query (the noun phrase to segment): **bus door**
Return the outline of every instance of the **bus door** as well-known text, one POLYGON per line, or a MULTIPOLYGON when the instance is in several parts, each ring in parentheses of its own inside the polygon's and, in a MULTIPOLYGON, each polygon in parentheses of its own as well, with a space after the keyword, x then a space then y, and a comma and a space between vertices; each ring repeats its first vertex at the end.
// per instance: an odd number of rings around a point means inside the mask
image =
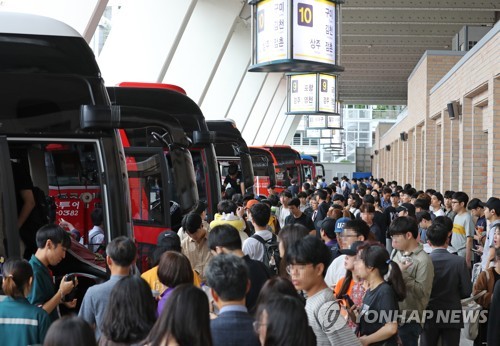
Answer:
POLYGON ((315 179, 313 178, 316 177, 316 168, 313 162, 312 162, 308 160, 297 160, 296 163, 298 168, 299 188, 301 189, 302 184, 307 181, 307 177, 311 177, 311 179, 315 179))
POLYGON ((255 195, 261 195, 268 196, 267 185, 276 185, 276 176, 275 169, 273 163, 269 159, 268 155, 259 153, 262 149, 251 148, 250 150, 251 154, 252 166, 254 174, 254 181, 253 190, 255 195))
MULTIPOLYGON (((170 202, 173 198, 170 187, 172 184, 172 178, 169 172, 163 149, 158 147, 140 148, 134 147, 124 148, 125 151, 129 181, 130 196, 132 203, 132 218, 134 225, 134 233, 135 239, 138 245, 138 251, 139 259, 137 263, 141 272, 150 267, 147 261, 152 252, 156 247, 158 235, 162 232, 171 228, 170 202)), ((180 213, 179 207, 177 207, 178 212, 180 213)))
MULTIPOLYGON (((325 169, 323 164, 315 163, 316 172, 316 176, 318 175, 322 175, 320 176, 325 177, 325 169)), ((313 179, 315 178, 314 176, 313 179)))

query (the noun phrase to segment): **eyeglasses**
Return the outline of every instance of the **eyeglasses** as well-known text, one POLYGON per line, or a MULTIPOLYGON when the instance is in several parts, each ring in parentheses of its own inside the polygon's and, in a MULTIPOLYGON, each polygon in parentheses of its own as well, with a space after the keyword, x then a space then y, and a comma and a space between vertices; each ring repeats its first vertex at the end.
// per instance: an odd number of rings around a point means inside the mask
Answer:
POLYGON ((350 234, 340 233, 339 236, 341 238, 357 237, 359 236, 356 234, 350 234))
POLYGON ((258 334, 260 330, 260 327, 263 326, 267 326, 267 323, 263 323, 256 321, 254 321, 253 324, 254 331, 258 334))
POLYGON ((304 272, 306 268, 308 265, 312 265, 312 263, 308 263, 310 264, 291 264, 286 267, 286 271, 290 276, 293 272, 297 271, 300 273, 304 272))

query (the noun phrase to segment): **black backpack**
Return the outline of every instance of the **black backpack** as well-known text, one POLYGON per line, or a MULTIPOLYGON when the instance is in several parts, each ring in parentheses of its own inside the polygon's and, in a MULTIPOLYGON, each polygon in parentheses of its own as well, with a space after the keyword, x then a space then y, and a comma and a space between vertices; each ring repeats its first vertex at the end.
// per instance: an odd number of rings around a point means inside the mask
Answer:
POLYGON ((271 239, 266 241, 258 235, 254 234, 252 237, 260 242, 264 247, 264 256, 263 261, 264 265, 268 268, 273 275, 278 275, 279 269, 279 265, 281 260, 279 252, 279 246, 276 235, 272 235, 271 239))

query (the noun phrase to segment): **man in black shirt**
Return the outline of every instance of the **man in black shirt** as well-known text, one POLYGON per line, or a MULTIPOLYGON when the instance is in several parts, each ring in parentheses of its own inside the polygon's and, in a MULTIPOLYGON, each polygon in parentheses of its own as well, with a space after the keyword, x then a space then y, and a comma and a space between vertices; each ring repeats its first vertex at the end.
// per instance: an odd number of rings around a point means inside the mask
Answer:
POLYGON ((238 165, 234 164, 230 164, 228 168, 228 174, 225 178, 224 182, 223 183, 224 187, 228 188, 229 184, 231 188, 235 189, 237 193, 245 194, 245 189, 244 182, 242 177, 242 173, 238 170, 238 165))
POLYGON ((313 222, 310 217, 309 217, 300 210, 300 201, 298 198, 294 198, 289 201, 288 206, 289 212, 290 210, 290 214, 285 220, 285 225, 294 224, 301 224, 311 231, 314 231, 314 235, 316 233, 313 222))
POLYGON ((243 253, 241 239, 237 229, 228 224, 223 224, 215 227, 209 232, 208 239, 208 245, 212 253, 217 255, 222 253, 235 255, 243 259, 248 267, 249 273, 250 288, 246 295, 246 306, 249 312, 254 312, 256 301, 262 287, 267 280, 271 278, 271 274, 263 262, 251 259, 249 256, 243 253))

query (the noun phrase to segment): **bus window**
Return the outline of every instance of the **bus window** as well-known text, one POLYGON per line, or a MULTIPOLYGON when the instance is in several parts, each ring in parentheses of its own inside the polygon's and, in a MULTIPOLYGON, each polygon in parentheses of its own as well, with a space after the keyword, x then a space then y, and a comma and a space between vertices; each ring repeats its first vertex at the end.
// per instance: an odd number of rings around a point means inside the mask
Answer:
POLYGON ((152 155, 131 153, 126 149, 127 167, 129 178, 129 185, 132 203, 132 215, 133 221, 142 224, 147 224, 166 225, 165 206, 165 190, 163 186, 162 173, 160 164, 162 159, 163 152, 158 152, 152 155))
MULTIPOLYGON (((86 143, 70 143, 66 142, 58 143, 51 142, 43 146, 44 150, 46 174, 42 174, 47 177, 48 187, 48 195, 53 199, 55 208, 54 215, 56 224, 63 219, 73 225, 80 233, 87 243, 88 232, 93 226, 90 216, 95 207, 102 208, 101 191, 101 185, 99 172, 97 151, 94 144, 86 143)), ((32 167, 37 164, 31 159, 31 170, 40 168, 32 167)))
POLYGON ((203 158, 201 151, 192 150, 191 153, 193 161, 193 164, 195 172, 196 181, 198 189, 199 200, 207 200, 207 183, 208 179, 206 175, 205 170, 206 165, 203 158))

